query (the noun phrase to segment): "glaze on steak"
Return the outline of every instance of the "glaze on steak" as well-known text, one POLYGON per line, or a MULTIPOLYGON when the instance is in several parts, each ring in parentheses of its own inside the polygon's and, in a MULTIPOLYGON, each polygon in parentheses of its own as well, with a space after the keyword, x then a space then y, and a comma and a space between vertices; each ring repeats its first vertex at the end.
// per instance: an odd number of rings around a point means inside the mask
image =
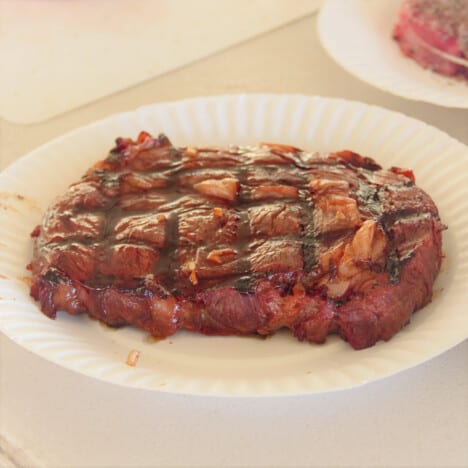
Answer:
POLYGON ((422 67, 430 69, 438 73, 449 76, 458 75, 468 77, 468 0, 405 0, 400 8, 397 22, 393 31, 393 36, 398 42, 403 53, 417 61, 422 67))
POLYGON ((415 185, 412 171, 395 168, 384 170, 373 160, 346 150, 325 155, 307 153, 287 145, 261 144, 256 147, 231 146, 223 148, 175 148, 164 134, 155 139, 143 131, 136 141, 119 138, 106 160, 97 163, 48 209, 41 226, 33 231, 34 245, 32 297, 39 301, 43 312, 52 319, 60 309, 71 314, 85 313, 111 326, 136 325, 156 337, 166 337, 181 329, 216 335, 247 334, 269 335, 286 326, 298 339, 322 344, 329 333, 337 333, 357 350, 390 338, 409 321, 412 313, 431 301, 432 286, 441 265, 441 225, 437 209, 430 197, 415 185))

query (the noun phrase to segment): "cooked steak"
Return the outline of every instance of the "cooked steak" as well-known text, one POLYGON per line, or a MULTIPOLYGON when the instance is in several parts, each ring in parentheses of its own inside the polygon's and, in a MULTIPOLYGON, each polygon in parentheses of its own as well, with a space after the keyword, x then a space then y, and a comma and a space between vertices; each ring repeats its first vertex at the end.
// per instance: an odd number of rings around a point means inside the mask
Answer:
POLYGON ((50 206, 41 225, 34 230, 33 283, 31 293, 47 316, 54 318, 59 309, 73 314, 86 313, 112 326, 131 324, 157 337, 166 337, 181 329, 208 334, 271 334, 285 326, 299 339, 322 344, 329 333, 337 333, 358 350, 390 338, 408 322, 412 313, 431 301, 432 286, 441 264, 441 224, 436 207, 429 196, 415 185, 412 171, 395 168, 384 170, 373 160, 346 150, 329 154, 310 154, 291 146, 264 143, 257 146, 200 147, 175 148, 164 134, 155 139, 143 131, 136 141, 119 138, 107 158, 95 165, 50 206))
POLYGON ((438 73, 450 76, 457 75, 464 75, 468 78, 468 0, 405 0, 400 8, 398 20, 393 31, 393 36, 399 43, 400 47, 404 54, 412 58, 425 68, 429 68, 438 73))

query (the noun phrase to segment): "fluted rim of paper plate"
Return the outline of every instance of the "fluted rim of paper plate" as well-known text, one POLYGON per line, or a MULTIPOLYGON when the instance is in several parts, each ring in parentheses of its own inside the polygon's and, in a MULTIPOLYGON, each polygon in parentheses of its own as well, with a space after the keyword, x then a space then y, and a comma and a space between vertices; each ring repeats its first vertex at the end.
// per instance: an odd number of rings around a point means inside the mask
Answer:
MULTIPOLYGON (((10 281, 6 287, 4 281, 0 286, 0 297, 11 289, 23 299, 14 301, 14 315, 5 313, 6 308, 13 305, 13 301, 0 301, 0 329, 14 341, 37 354, 64 367, 101 380, 129 387, 195 395, 230 396, 271 396, 294 395, 346 389, 384 378, 425 361, 455 346, 468 337, 468 320, 461 316, 449 331, 440 336, 433 331, 445 325, 443 321, 431 318, 435 327, 422 334, 402 332, 388 343, 380 343, 374 349, 356 352, 349 348, 347 356, 356 356, 357 361, 340 369, 322 369, 322 373, 285 375, 277 379, 266 376, 253 382, 243 377, 224 381, 211 376, 188 380, 179 375, 170 376, 171 384, 160 387, 160 376, 152 370, 126 367, 120 362, 97 355, 93 349, 86 349, 86 337, 82 337, 76 348, 72 350, 68 341, 50 329, 53 323, 37 312, 37 308, 24 294, 24 288, 18 282, 10 281), (45 343, 40 332, 46 327, 48 335, 45 343), (32 322, 35 332, 23 332, 32 322)), ((135 111, 114 115, 72 131, 40 147, 11 165, 0 176, 0 193, 4 188, 6 181, 19 170, 37 174, 37 164, 47 167, 59 157, 51 151, 69 143, 75 138, 104 129, 104 134, 122 127, 135 129, 145 122, 151 126, 159 119, 177 120, 182 114, 183 124, 200 125, 199 131, 209 136, 209 127, 196 119, 225 119, 240 128, 228 131, 245 136, 248 130, 241 116, 251 120, 253 114, 260 112, 257 116, 271 119, 272 130, 281 133, 281 142, 286 136, 305 131, 294 127, 307 121, 314 131, 304 140, 315 141, 321 139, 321 146, 327 146, 326 140, 333 140, 342 123, 348 135, 339 137, 342 144, 358 135, 365 136, 380 134, 375 131, 387 132, 392 144, 398 136, 409 150, 417 149, 420 141, 424 141, 433 152, 441 145, 450 149, 450 160, 459 166, 448 171, 458 174, 468 149, 445 133, 415 119, 379 107, 341 99, 296 95, 258 94, 242 94, 193 98, 144 106, 135 111), (284 131, 283 125, 289 125, 290 133, 284 131), (411 131, 401 134, 408 126, 411 131)), ((468 278, 468 254, 459 257, 456 273, 468 278)), ((306 353, 321 353, 332 347, 327 344, 320 348, 302 344, 306 353)), ((425 183, 438 177, 433 168, 439 163, 430 161, 425 183)), ((458 194, 451 194, 451 199, 466 204, 466 189, 458 194)), ((456 242, 461 242, 465 230, 454 232, 456 242)), ((468 298, 460 286, 455 292, 458 297, 468 298)), ((447 302, 446 291, 437 300, 447 302)), ((369 146, 369 142, 362 139, 358 145, 369 146)), ((452 283, 451 288, 452 293, 458 282, 452 283)), ((399 156, 404 162, 406 152, 399 156)), ((447 173, 446 163, 441 173, 447 173)), ((445 193, 440 186, 437 193, 445 193)), ((0 227, 0 236, 6 231, 0 227)), ((415 321, 421 322, 419 314, 415 321)))

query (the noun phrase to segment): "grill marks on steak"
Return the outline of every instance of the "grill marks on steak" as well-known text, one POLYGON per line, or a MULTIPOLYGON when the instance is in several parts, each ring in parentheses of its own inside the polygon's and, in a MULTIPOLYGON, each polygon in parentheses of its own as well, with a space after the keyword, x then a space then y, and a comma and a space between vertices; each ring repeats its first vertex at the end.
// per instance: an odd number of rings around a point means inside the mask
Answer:
POLYGON ((436 72, 447 76, 462 75, 468 77, 468 19, 468 3, 464 0, 405 0, 399 10, 398 19, 393 31, 393 38, 397 41, 403 53, 418 62, 422 67, 431 69, 436 72))
POLYGON ((411 314, 430 300, 433 282, 440 268, 442 226, 435 206, 429 196, 415 186, 412 172, 395 168, 384 170, 373 160, 348 151, 322 155, 305 153, 287 145, 262 144, 257 147, 195 148, 174 148, 164 134, 155 139, 143 131, 136 141, 120 138, 107 159, 99 162, 50 207, 40 228, 35 230, 32 296, 40 302, 44 313, 53 318, 59 309, 75 314, 84 312, 112 326, 132 324, 158 337, 169 336, 181 328, 208 334, 270 334, 282 327, 290 328, 298 339, 321 343, 329 333, 338 333, 356 349, 370 346, 380 339, 388 339, 409 321, 411 314))

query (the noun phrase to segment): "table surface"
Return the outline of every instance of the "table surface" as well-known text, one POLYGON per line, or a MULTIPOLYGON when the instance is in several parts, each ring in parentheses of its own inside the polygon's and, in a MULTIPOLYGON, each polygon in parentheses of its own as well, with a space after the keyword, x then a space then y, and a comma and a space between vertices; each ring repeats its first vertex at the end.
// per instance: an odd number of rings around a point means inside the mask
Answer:
MULTIPOLYGON (((60 368, 26 351, 0 334, 0 466, 75 467, 216 466, 450 467, 468 466, 468 341, 428 362, 394 376, 355 389, 324 394, 279 398, 220 398, 194 397, 127 389, 94 380, 60 368)), ((132 109, 144 104, 196 96, 246 92, 297 93, 347 98, 386 107, 420 119, 443 130, 468 145, 468 110, 449 109, 402 99, 382 92, 350 76, 331 60, 320 46, 316 31, 316 15, 310 15, 280 28, 132 88, 42 123, 23 126, 0 120, 0 169, 25 153, 67 131, 111 114, 132 109)), ((460 304, 460 311, 466 313, 467 304, 460 304)))

